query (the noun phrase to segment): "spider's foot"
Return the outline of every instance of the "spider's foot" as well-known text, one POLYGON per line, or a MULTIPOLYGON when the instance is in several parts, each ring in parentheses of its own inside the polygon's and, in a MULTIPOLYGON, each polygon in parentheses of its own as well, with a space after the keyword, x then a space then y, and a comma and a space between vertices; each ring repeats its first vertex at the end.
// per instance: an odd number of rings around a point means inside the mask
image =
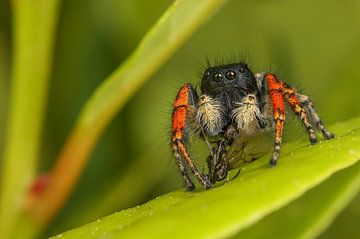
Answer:
POLYGON ((211 189, 213 186, 207 175, 205 175, 204 174, 203 179, 201 182, 204 188, 207 189, 211 189))
POLYGON ((269 163, 269 166, 272 168, 276 166, 277 164, 277 160, 273 159, 271 159, 269 163))
POLYGON ((315 134, 315 133, 312 128, 308 128, 309 136, 310 141, 312 145, 315 144, 319 143, 318 142, 317 138, 315 134))
POLYGON ((310 138, 310 141, 312 145, 319 143, 318 142, 317 138, 310 138))
POLYGON ((277 163, 277 161, 279 157, 280 145, 276 143, 275 146, 274 151, 270 160, 269 165, 271 167, 275 167, 277 163))
POLYGON ((191 180, 186 180, 185 183, 186 189, 187 191, 191 191, 195 190, 196 187, 195 186, 191 180))
POLYGON ((331 139, 335 137, 336 136, 328 131, 327 131, 323 133, 325 139, 327 140, 331 139))

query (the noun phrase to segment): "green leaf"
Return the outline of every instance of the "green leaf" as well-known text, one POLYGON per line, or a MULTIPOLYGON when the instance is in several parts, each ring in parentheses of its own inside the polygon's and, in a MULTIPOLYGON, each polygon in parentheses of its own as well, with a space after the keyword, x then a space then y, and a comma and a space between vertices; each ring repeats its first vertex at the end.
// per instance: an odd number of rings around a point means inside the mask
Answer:
POLYGON ((328 226, 339 212, 343 209, 356 194, 359 190, 360 186, 360 163, 358 162, 353 166, 337 173, 320 185, 310 190, 302 197, 292 202, 287 206, 279 210, 264 218, 254 225, 242 231, 233 238, 244 238, 248 239, 255 238, 266 238, 270 235, 277 235, 277 239, 298 238, 314 238, 328 226))
POLYGON ((61 235, 64 238, 98 238, 106 235, 107 238, 138 238, 142 237, 151 238, 184 238, 223 237, 232 235, 253 224, 272 212, 284 206, 293 200, 301 196, 307 191, 327 179, 335 172, 350 166, 357 162, 360 157, 360 118, 336 124, 330 128, 339 136, 330 141, 323 141, 316 145, 312 146, 302 142, 285 145, 279 164, 276 168, 269 168, 267 156, 246 166, 237 178, 211 190, 206 191, 188 192, 181 190, 164 195, 140 206, 122 211, 61 235))

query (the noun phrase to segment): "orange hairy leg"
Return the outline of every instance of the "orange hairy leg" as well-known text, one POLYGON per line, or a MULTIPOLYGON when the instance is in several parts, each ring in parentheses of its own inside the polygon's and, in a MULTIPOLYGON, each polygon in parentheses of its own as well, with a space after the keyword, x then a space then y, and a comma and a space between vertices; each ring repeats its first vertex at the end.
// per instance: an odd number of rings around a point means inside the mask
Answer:
POLYGON ((310 122, 309 118, 305 109, 300 102, 296 95, 296 91, 292 88, 289 86, 283 83, 284 87, 283 91, 284 97, 292 109, 295 114, 299 117, 303 124, 306 129, 307 129, 309 137, 311 144, 315 144, 317 143, 317 139, 314 131, 310 122))
POLYGON ((171 142, 173 154, 174 156, 181 174, 184 180, 186 188, 190 191, 195 189, 195 186, 188 175, 186 170, 186 166, 188 166, 199 182, 201 184, 207 189, 212 187, 211 183, 206 176, 199 172, 192 159, 191 158, 186 146, 187 144, 190 128, 193 120, 195 119, 194 114, 196 110, 198 97, 196 92, 194 88, 190 84, 186 84, 181 87, 177 95, 173 105, 172 124, 172 135, 171 142))
POLYGON ((275 166, 279 156, 282 140, 282 134, 285 121, 285 109, 283 95, 283 83, 277 79, 275 75, 268 73, 264 76, 268 87, 268 91, 272 102, 274 122, 275 122, 275 141, 273 153, 270 162, 270 166, 275 166))
POLYGON ((322 133, 325 139, 330 139, 335 136, 327 130, 320 119, 314 108, 312 103, 309 98, 305 95, 299 94, 296 90, 280 80, 273 74, 267 73, 264 77, 267 83, 268 89, 272 103, 274 116, 275 126, 275 143, 273 155, 269 165, 275 165, 278 158, 281 144, 282 132, 284 124, 285 117, 284 106, 284 99, 285 99, 293 111, 298 117, 302 122, 305 128, 307 129, 310 141, 313 144, 317 143, 317 139, 311 123, 309 118, 311 117, 317 127, 322 133))

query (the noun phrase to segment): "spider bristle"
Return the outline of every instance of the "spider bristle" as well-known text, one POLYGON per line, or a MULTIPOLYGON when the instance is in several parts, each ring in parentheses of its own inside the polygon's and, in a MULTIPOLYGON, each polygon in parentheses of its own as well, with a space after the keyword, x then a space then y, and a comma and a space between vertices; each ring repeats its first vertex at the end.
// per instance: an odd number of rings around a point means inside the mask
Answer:
POLYGON ((198 62, 195 66, 195 70, 196 78, 201 79, 202 79, 203 75, 206 70, 207 69, 212 66, 209 66, 210 62, 207 57, 207 61, 205 65, 204 62, 198 62))
POLYGON ((207 55, 206 60, 206 64, 209 69, 211 67, 211 63, 209 58, 207 55))
POLYGON ((232 51, 232 52, 223 54, 217 53, 216 56, 211 59, 212 58, 207 57, 206 60, 207 64, 207 68, 212 67, 237 63, 244 63, 250 66, 252 61, 250 56, 248 53, 244 53, 236 52, 232 51))
MULTIPOLYGON (((242 52, 232 51, 228 53, 224 53, 220 54, 218 51, 213 57, 207 55, 205 58, 205 61, 201 61, 197 64, 195 66, 196 72, 196 76, 198 79, 202 79, 204 72, 209 68, 210 68, 223 65, 227 65, 237 63, 243 63, 247 65, 252 71, 257 72, 253 68, 253 61, 249 53, 250 52, 242 52)), ((263 70, 264 71, 268 72, 269 71, 263 70)), ((267 67, 270 68, 272 67, 267 67)))

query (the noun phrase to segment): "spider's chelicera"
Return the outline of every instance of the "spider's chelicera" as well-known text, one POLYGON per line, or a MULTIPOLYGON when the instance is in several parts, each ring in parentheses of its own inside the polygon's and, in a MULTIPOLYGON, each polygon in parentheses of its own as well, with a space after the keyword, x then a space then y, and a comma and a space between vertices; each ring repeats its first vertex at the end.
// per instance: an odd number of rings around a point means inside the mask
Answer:
POLYGON ((205 71, 201 83, 201 95, 197 92, 191 84, 186 84, 181 87, 174 101, 172 119, 172 137, 171 141, 173 153, 186 187, 188 191, 196 189, 187 172, 188 167, 205 189, 211 188, 212 184, 225 178, 230 167, 226 157, 226 148, 240 137, 257 135, 271 131, 275 131, 275 141, 272 156, 270 160, 270 165, 275 166, 279 156, 285 119, 285 110, 284 101, 286 101, 293 111, 302 122, 308 133, 311 144, 315 144, 317 140, 311 122, 321 131, 325 139, 330 139, 334 137, 324 126, 314 108, 312 103, 306 95, 301 94, 271 73, 258 73, 254 75, 245 63, 235 63, 210 67, 205 71), (195 165, 188 151, 189 135, 193 132, 198 132, 198 136, 207 143, 211 154, 208 159, 208 165, 209 171, 207 175, 200 172, 195 165), (217 147, 212 147, 210 142, 212 138, 216 138, 217 147))

